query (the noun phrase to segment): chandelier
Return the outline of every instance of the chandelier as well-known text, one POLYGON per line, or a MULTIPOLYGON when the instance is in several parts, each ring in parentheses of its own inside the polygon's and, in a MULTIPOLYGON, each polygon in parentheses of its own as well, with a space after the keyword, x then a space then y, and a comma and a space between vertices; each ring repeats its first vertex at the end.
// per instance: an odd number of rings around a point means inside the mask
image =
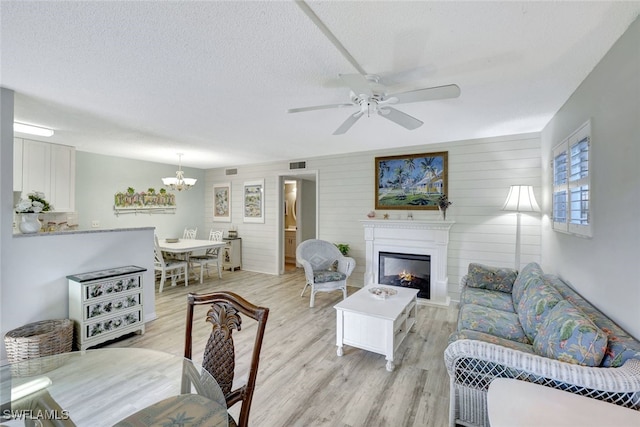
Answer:
POLYGON ((187 190, 196 184, 197 179, 189 178, 184 178, 184 173, 181 168, 181 161, 182 153, 178 153, 179 159, 179 168, 175 177, 167 177, 162 179, 164 185, 172 190, 182 191, 183 190, 187 190))

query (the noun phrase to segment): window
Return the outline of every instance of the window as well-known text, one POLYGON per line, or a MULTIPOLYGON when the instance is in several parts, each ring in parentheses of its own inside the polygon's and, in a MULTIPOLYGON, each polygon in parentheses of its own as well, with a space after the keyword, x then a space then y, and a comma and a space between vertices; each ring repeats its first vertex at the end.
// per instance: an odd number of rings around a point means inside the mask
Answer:
POLYGON ((553 230, 565 232, 587 237, 591 237, 590 198, 590 158, 589 154, 590 142, 590 122, 587 122, 554 148, 552 164, 553 176, 553 189, 552 208, 553 230))

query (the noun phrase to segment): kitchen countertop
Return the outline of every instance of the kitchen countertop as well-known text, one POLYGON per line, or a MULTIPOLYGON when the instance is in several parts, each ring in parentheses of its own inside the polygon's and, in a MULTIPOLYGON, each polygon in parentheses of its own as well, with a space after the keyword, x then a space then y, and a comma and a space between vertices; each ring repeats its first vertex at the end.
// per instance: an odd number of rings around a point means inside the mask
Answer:
POLYGON ((128 228, 99 229, 75 230, 60 231, 50 232, 42 232, 30 234, 14 233, 12 237, 36 237, 60 235, 83 234, 93 233, 122 232, 134 231, 143 230, 154 230, 156 227, 132 227, 128 228))

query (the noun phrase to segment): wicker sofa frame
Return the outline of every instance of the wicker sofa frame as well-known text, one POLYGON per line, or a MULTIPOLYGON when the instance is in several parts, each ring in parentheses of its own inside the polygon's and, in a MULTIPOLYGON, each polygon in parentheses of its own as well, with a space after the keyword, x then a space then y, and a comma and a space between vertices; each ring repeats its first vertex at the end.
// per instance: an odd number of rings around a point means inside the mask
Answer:
MULTIPOLYGON (((449 344, 444 353, 445 364, 450 378, 450 406, 449 423, 450 427, 458 425, 478 427, 489 427, 487 407, 487 394, 489 385, 494 378, 511 378, 530 382, 609 402, 640 411, 640 360, 631 358, 618 368, 587 367, 564 362, 521 351, 485 341, 466 339, 460 339, 449 344)), ((466 285, 467 275, 460 282, 460 292, 466 285)))
POLYGON ((555 388, 635 409, 640 411, 640 360, 630 359, 622 366, 618 368, 585 367, 522 352, 491 343, 475 340, 459 340, 450 344, 445 351, 445 363, 450 376, 450 427, 459 424, 469 426, 489 426, 486 398, 489 385, 494 378, 514 378, 555 388))

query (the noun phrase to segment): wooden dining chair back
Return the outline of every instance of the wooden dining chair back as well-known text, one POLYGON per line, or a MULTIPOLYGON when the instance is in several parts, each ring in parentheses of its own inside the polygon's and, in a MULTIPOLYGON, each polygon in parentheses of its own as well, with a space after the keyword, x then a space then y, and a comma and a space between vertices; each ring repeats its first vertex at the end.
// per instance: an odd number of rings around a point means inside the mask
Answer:
POLYGON ((237 422, 229 415, 230 426, 235 425, 242 427, 248 426, 249 413, 257 377, 259 360, 269 309, 265 307, 256 306, 235 293, 223 291, 204 294, 196 294, 190 293, 187 297, 188 304, 187 311, 186 331, 184 357, 192 360, 192 337, 195 306, 206 305, 210 306, 205 319, 212 327, 208 340, 205 346, 202 366, 216 379, 225 397, 227 408, 241 401, 239 417, 237 422), (234 389, 233 384, 236 363, 233 330, 240 331, 242 324, 241 314, 256 321, 257 325, 246 383, 234 389))
POLYGON ((172 282, 172 286, 176 286, 177 277, 182 273, 184 275, 185 287, 188 285, 187 261, 174 258, 166 258, 162 250, 160 249, 159 242, 157 235, 154 235, 154 242, 155 246, 154 251, 154 268, 155 272, 160 274, 159 294, 163 291, 164 284, 168 273, 170 273, 172 282))

